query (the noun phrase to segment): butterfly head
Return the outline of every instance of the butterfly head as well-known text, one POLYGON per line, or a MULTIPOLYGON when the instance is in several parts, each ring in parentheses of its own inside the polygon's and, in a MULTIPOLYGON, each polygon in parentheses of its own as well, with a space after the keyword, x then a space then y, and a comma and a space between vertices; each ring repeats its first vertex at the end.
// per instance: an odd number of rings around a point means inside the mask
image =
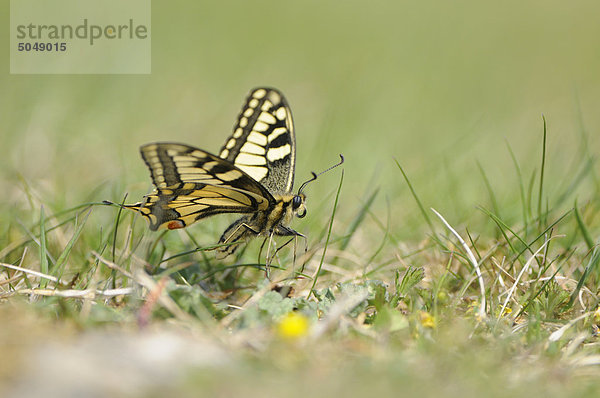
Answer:
POLYGON ((299 193, 292 198, 292 210, 295 215, 299 218, 303 218, 306 214, 306 210, 305 203, 306 196, 302 193, 299 193))

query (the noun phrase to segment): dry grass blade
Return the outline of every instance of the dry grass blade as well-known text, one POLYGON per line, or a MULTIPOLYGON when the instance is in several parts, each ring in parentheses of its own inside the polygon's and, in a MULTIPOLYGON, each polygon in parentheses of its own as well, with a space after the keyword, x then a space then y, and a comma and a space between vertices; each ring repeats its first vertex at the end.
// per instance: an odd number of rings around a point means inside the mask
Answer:
POLYGON ((145 288, 149 291, 160 291, 161 293, 157 300, 169 312, 178 319, 185 322, 196 323, 194 318, 180 308, 175 301, 169 297, 153 278, 140 269, 133 272, 133 280, 145 288))
POLYGON ((92 289, 79 290, 73 289, 62 290, 48 289, 21 289, 14 292, 18 294, 35 295, 54 297, 75 298, 94 299, 98 296, 101 296, 105 298, 110 298, 125 295, 129 295, 133 293, 133 288, 119 288, 117 289, 108 289, 104 290, 92 289))
POLYGON ((25 273, 39 277, 57 283, 61 283, 58 278, 55 277, 44 273, 29 269, 4 263, 0 263, 0 266, 3 267, 17 271, 25 273))
POLYGON ((548 338, 549 341, 557 341, 563 336, 566 331, 574 325, 581 320, 586 318, 595 313, 591 311, 583 314, 578 317, 577 317, 566 324, 551 334, 548 338))
POLYGON ((125 276, 133 279, 133 274, 116 264, 110 261, 103 258, 100 254, 95 251, 92 251, 92 255, 97 258, 100 262, 104 264, 111 269, 115 270, 119 272, 125 276))
POLYGON ((486 317, 486 308, 485 287, 483 278, 478 262, 469 247, 464 240, 458 233, 455 229, 453 229, 450 225, 439 212, 432 208, 431 209, 440 219, 445 225, 459 241, 467 254, 469 259, 475 270, 477 275, 477 279, 480 287, 481 303, 479 307, 479 315, 482 319, 486 317))

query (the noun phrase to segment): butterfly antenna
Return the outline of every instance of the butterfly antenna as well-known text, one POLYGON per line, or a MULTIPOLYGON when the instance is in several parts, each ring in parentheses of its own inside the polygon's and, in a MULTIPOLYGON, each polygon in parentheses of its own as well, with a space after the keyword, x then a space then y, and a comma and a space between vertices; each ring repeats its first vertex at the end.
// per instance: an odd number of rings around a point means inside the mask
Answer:
POLYGON ((343 155, 340 154, 340 162, 334 165, 319 173, 311 172, 312 173, 312 177, 301 185, 298 191, 299 195, 303 190, 307 184, 317 179, 317 177, 339 166, 344 163, 344 159, 343 155))

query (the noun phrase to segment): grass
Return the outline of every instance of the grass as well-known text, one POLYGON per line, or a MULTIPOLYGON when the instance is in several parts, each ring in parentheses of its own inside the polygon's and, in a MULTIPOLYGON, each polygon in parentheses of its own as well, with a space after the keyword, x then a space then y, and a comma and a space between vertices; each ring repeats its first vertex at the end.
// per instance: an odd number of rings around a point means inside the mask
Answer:
POLYGON ((0 148, 0 188, 5 198, 0 203, 0 396, 62 395, 181 396, 391 396, 594 396, 600 394, 600 208, 597 157, 599 58, 596 47, 598 6, 590 2, 490 5, 466 0, 455 3, 382 3, 379 9, 354 0, 345 7, 314 1, 303 3, 240 2, 228 10, 217 4, 177 2, 153 3, 153 73, 149 76, 0 76, 0 148), (291 226, 309 237, 306 254, 302 240, 279 251, 272 262, 270 280, 265 279, 265 253, 258 239, 239 249, 233 257, 218 262, 211 250, 230 221, 227 216, 210 218, 183 230, 151 233, 142 217, 101 201, 134 202, 147 192, 150 182, 136 148, 145 142, 176 139, 215 152, 229 130, 246 90, 264 84, 281 88, 291 105, 297 130, 297 183, 334 163, 339 152, 347 161, 306 188, 308 215, 291 226))
MULTIPOLYGON (((8 240, 2 250, 2 318, 15 317, 29 328, 46 330, 41 334, 10 327, 3 334, 4 345, 17 339, 26 342, 12 352, 12 359, 36 379, 41 369, 25 365, 24 356, 35 355, 49 366, 65 366, 45 354, 44 345, 91 365, 88 384, 105 373, 98 367, 117 365, 110 355, 94 366, 101 351, 128 352, 135 344, 132 336, 155 336, 157 340, 144 348, 156 353, 170 344, 196 350, 198 336, 219 358, 172 358, 176 349, 154 364, 155 370, 144 369, 142 353, 133 354, 128 372, 140 376, 139 391, 175 391, 185 394, 202 387, 207 397, 219 393, 259 396, 268 388, 276 388, 268 379, 281 378, 293 397, 309 393, 299 380, 310 377, 322 380, 319 393, 338 391, 392 393, 401 388, 421 394, 502 395, 585 395, 598 392, 600 301, 599 251, 593 237, 597 234, 598 205, 596 197, 578 199, 587 204, 563 211, 549 200, 547 210, 534 214, 530 202, 521 200, 520 221, 511 223, 497 214, 507 214, 499 197, 490 199, 498 208, 493 213, 481 205, 480 209, 494 227, 487 235, 435 210, 428 212, 407 172, 396 162, 399 169, 398 184, 404 180, 413 196, 414 206, 432 233, 398 250, 387 227, 371 211, 377 190, 369 194, 345 229, 337 226, 336 209, 344 205, 341 177, 335 195, 329 197, 329 223, 313 227, 308 251, 296 261, 306 267, 293 267, 293 249, 280 251, 272 268, 271 280, 264 279, 264 263, 247 263, 259 254, 258 242, 252 243, 234 259, 220 264, 188 232, 151 234, 136 215, 113 208, 112 215, 98 202, 62 211, 47 203, 38 207, 36 219, 26 224, 16 214, 8 229, 8 240), (360 238, 372 243, 361 255, 347 250, 366 229, 374 236, 360 238), (177 366, 174 376, 152 380, 151 374, 167 366, 177 366), (126 340, 118 344, 109 338, 87 341, 90 335, 108 336, 115 332, 126 340), (293 311, 304 321, 287 325, 286 315, 293 311), (79 344, 91 352, 80 358, 71 350, 79 344), (102 211, 101 223, 90 224, 90 216, 102 211), (225 381, 234 376, 235 384, 225 381), (335 379, 347 384, 339 387, 335 379)), ((59 390, 73 388, 71 377, 61 376, 55 386, 59 390)), ((521 167, 511 152, 519 180, 515 190, 522 192, 521 167)), ((32 392, 49 386, 36 384, 18 391, 32 392)), ((501 191, 486 180, 488 196, 501 191)), ((541 175, 535 192, 543 192, 541 175)))

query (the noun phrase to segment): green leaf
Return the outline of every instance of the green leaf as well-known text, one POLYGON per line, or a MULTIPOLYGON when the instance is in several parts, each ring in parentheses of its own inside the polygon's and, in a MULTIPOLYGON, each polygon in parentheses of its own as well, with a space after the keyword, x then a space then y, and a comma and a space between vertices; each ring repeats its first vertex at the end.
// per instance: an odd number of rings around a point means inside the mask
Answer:
POLYGON ((375 328, 381 331, 394 332, 407 328, 409 324, 407 317, 397 310, 393 309, 388 306, 383 306, 378 312, 373 324, 375 328))
POLYGON ((360 303, 355 307, 348 313, 351 317, 355 317, 366 310, 369 305, 369 299, 373 300, 375 297, 376 288, 369 291, 369 287, 362 284, 358 284, 350 282, 346 282, 344 283, 340 283, 337 285, 339 289, 341 294, 351 297, 359 295, 364 295, 366 289, 367 291, 367 298, 360 303))
POLYGON ((198 318, 203 319, 210 316, 220 318, 225 315, 225 310, 212 302, 209 298, 205 296, 200 288, 196 286, 176 285, 174 281, 169 281, 166 288, 170 296, 182 310, 190 314, 194 315, 198 318))
POLYGON ((315 297, 318 301, 318 310, 322 311, 326 314, 329 310, 329 309, 334 303, 336 299, 334 294, 331 288, 328 288, 320 290, 314 292, 315 297))
POLYGON ((374 305, 378 311, 387 303, 389 303, 390 297, 388 291, 388 286, 384 282, 377 280, 369 280, 365 282, 365 286, 368 291, 368 295, 367 300, 370 305, 374 305))
POLYGON ((285 315, 290 312, 294 309, 294 302, 289 298, 284 298, 277 292, 273 291, 269 291, 259 300, 258 305, 259 309, 266 312, 274 319, 280 318, 281 316, 285 315))
POLYGON ((399 276, 400 272, 396 270, 396 294, 402 296, 406 296, 411 289, 424 279, 425 275, 424 269, 421 267, 416 268, 409 266, 401 280, 400 280, 399 276))

